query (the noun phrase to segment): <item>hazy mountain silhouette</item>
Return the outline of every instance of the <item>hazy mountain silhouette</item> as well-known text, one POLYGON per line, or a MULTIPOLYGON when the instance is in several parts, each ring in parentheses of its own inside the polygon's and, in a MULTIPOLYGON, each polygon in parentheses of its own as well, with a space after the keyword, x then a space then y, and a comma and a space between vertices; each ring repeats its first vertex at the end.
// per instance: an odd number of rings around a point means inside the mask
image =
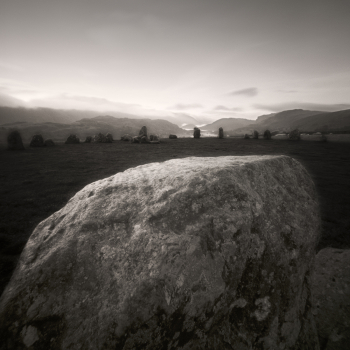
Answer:
POLYGON ((22 138, 25 142, 29 142, 34 134, 41 134, 45 139, 50 138, 57 141, 63 141, 71 134, 76 134, 83 141, 86 136, 92 136, 98 133, 111 133, 115 139, 119 139, 122 135, 127 134, 134 136, 138 134, 142 126, 146 126, 149 133, 157 134, 161 137, 168 137, 169 134, 175 134, 179 136, 187 136, 191 133, 180 128, 176 125, 164 120, 139 119, 121 118, 117 118, 110 116, 99 116, 92 118, 85 118, 69 124, 48 122, 40 123, 17 122, 0 125, 0 137, 4 141, 10 130, 16 129, 20 131, 22 138))
POLYGON ((212 132, 217 133, 219 128, 222 127, 223 129, 226 134, 226 130, 233 130, 251 125, 255 121, 241 118, 222 118, 210 124, 205 125, 201 127, 201 129, 212 132))
POLYGON ((314 132, 319 131, 328 124, 329 130, 343 130, 350 124, 349 119, 350 113, 345 111, 335 112, 312 111, 299 109, 294 109, 271 114, 259 116, 254 123, 246 127, 236 129, 231 131, 238 134, 251 133, 255 130, 261 133, 268 129, 271 131, 288 132, 297 128, 301 131, 307 131, 314 132), (338 119, 333 117, 338 115, 334 113, 340 113, 338 119))
POLYGON ((0 106, 11 107, 23 107, 25 106, 25 102, 21 100, 5 94, 0 94, 0 106))

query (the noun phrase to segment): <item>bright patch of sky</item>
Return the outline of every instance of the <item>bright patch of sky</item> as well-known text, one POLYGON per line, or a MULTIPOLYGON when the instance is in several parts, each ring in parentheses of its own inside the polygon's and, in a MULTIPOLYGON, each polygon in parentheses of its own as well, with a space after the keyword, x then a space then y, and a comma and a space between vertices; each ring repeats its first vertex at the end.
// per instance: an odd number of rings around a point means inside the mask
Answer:
POLYGON ((268 111, 273 112, 279 107, 298 108, 310 106, 317 110, 336 110, 338 106, 347 106, 350 102, 350 35, 350 2, 346 0, 241 0, 176 0, 63 0, 57 1, 35 0, 7 0, 1 4, 0 19, 0 93, 23 100, 30 106, 46 106, 56 108, 75 108, 99 110, 114 110, 142 114, 153 113, 160 115, 175 112, 187 113, 199 120, 213 120, 224 117, 254 118, 268 111))

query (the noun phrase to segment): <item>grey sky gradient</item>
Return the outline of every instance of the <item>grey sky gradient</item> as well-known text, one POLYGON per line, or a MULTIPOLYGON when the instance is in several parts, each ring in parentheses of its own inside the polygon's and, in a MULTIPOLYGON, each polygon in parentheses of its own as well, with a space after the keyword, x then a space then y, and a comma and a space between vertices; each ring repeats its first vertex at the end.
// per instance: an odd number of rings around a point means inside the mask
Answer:
POLYGON ((85 108, 98 109, 105 105, 123 106, 125 112, 135 110, 142 114, 144 110, 167 114, 170 106, 192 106, 197 105, 202 107, 181 109, 198 118, 219 118, 223 115, 214 107, 219 105, 240 109, 239 117, 255 119, 261 112, 274 111, 275 106, 288 106, 299 109, 301 105, 347 105, 350 101, 350 39, 350 0, 241 0, 176 0, 93 0, 3 0, 0 6, 0 92, 25 101, 32 105, 39 104, 59 108, 85 108), (258 90, 245 93, 236 93, 252 87, 258 90), (299 105, 294 107, 293 101, 298 101, 299 105))

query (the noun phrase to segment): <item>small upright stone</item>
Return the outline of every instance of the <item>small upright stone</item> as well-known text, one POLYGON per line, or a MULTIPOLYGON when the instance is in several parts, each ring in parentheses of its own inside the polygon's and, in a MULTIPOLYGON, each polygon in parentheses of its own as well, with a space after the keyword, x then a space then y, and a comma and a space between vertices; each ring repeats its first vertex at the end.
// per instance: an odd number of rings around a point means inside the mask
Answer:
POLYGON ((133 140, 131 139, 133 139, 131 135, 127 134, 123 134, 125 135, 121 136, 121 141, 125 141, 125 142, 129 141, 129 142, 133 140))
POLYGON ((196 127, 194 129, 194 133, 193 134, 194 138, 200 138, 200 129, 196 127))
POLYGON ((289 133, 289 137, 287 137, 291 140, 300 140, 300 133, 298 129, 296 129, 294 130, 289 133))
POLYGON ((247 134, 245 134, 244 137, 244 139, 250 139, 250 136, 247 134))
POLYGON ((87 136, 84 142, 85 143, 91 143, 92 139, 92 137, 91 136, 87 136))
POLYGON ((65 144, 78 144, 80 143, 80 139, 74 134, 71 134, 67 139, 65 142, 65 144))
POLYGON ((253 139, 258 139, 259 137, 259 132, 256 130, 254 130, 253 135, 253 139))
POLYGON ((223 129, 221 126, 219 129, 219 136, 218 134, 219 139, 223 139, 224 137, 223 129))
POLYGON ((92 139, 92 142, 95 143, 102 143, 106 142, 106 136, 101 133, 97 133, 99 134, 94 135, 92 139))
POLYGON ((11 132, 10 133, 7 138, 8 148, 8 150, 24 150, 24 147, 20 133, 16 130, 15 130, 11 132))
POLYGON ((171 134, 169 135, 169 139, 177 139, 177 135, 171 134))
POLYGON ((265 130, 264 135, 263 134, 264 139, 269 140, 271 140, 271 132, 269 130, 265 130))
POLYGON ((43 137, 41 136, 43 135, 38 134, 33 136, 31 141, 30 143, 30 147, 43 147, 45 146, 43 137))
POLYGON ((113 142, 113 137, 111 133, 107 133, 105 137, 106 137, 106 141, 104 142, 111 143, 113 142))
POLYGON ((145 126, 144 126, 140 129, 139 136, 139 137, 143 137, 144 136, 148 139, 147 131, 147 127, 145 126))

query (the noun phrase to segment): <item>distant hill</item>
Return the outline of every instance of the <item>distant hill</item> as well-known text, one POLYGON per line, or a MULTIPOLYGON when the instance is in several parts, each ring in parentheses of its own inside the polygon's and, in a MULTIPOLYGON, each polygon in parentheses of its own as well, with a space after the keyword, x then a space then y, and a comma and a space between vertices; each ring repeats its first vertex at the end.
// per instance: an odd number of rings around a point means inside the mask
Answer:
POLYGON ((297 128, 301 131, 312 131, 329 132, 333 132, 350 131, 350 109, 339 111, 333 112, 329 112, 311 116, 301 119, 297 121, 293 124, 294 128, 297 128))
POLYGON ((309 120, 314 122, 314 129, 309 131, 318 131, 321 126, 320 119, 321 116, 330 113, 319 111, 311 111, 299 109, 294 109, 271 114, 258 117, 256 121, 248 126, 233 130, 234 133, 238 133, 242 134, 247 133, 251 133, 255 130, 261 133, 268 129, 271 131, 288 132, 302 125, 302 121, 306 118, 310 118, 309 120))
POLYGON ((96 112, 92 111, 70 110, 63 110, 47 108, 29 108, 19 107, 15 108, 11 107, 6 107, 2 106, 0 109, 0 125, 12 123, 16 122, 37 123, 45 123, 49 122, 54 123, 63 123, 61 124, 70 123, 79 120, 83 118, 91 118, 96 116, 96 112))
POLYGON ((50 138, 57 141, 63 141, 71 134, 76 134, 83 141, 86 136, 92 136, 100 132, 104 134, 108 132, 112 134, 115 139, 120 139, 121 136, 127 133, 133 136, 138 134, 142 126, 146 126, 149 134, 157 134, 161 137, 168 137, 169 134, 175 134, 179 136, 188 136, 190 132, 187 132, 176 125, 164 120, 139 119, 119 118, 115 118, 111 116, 100 116, 92 118, 85 118, 75 122, 67 124, 47 122, 45 123, 31 123, 21 122, 9 123, 4 125, 0 125, 0 138, 4 142, 9 131, 15 129, 19 130, 25 143, 29 142, 34 134, 41 134, 46 139, 50 138))
POLYGON ((238 128, 246 127, 254 122, 255 121, 251 120, 240 118, 222 118, 210 124, 205 125, 200 128, 202 129, 210 132, 217 133, 219 128, 221 127, 224 129, 224 133, 226 133, 226 130, 234 130, 238 128))
MULTIPOLYGON (((0 94, 0 125, 17 122, 38 123, 44 123, 49 122, 66 124, 86 118, 92 118, 102 114, 101 112, 86 110, 79 110, 73 109, 69 110, 65 109, 56 109, 43 107, 33 108, 27 108, 23 105, 23 101, 18 100, 14 98, 0 94)), ((163 119, 179 126, 185 124, 200 124, 197 120, 189 115, 182 113, 172 113, 160 117, 158 116, 143 116, 115 111, 110 111, 102 113, 117 118, 146 119, 144 118, 155 120, 163 119)))
POLYGON ((25 103, 21 100, 15 98, 11 96, 9 96, 5 94, 0 94, 0 106, 13 107, 20 107, 20 106, 24 107, 25 105, 25 103))

